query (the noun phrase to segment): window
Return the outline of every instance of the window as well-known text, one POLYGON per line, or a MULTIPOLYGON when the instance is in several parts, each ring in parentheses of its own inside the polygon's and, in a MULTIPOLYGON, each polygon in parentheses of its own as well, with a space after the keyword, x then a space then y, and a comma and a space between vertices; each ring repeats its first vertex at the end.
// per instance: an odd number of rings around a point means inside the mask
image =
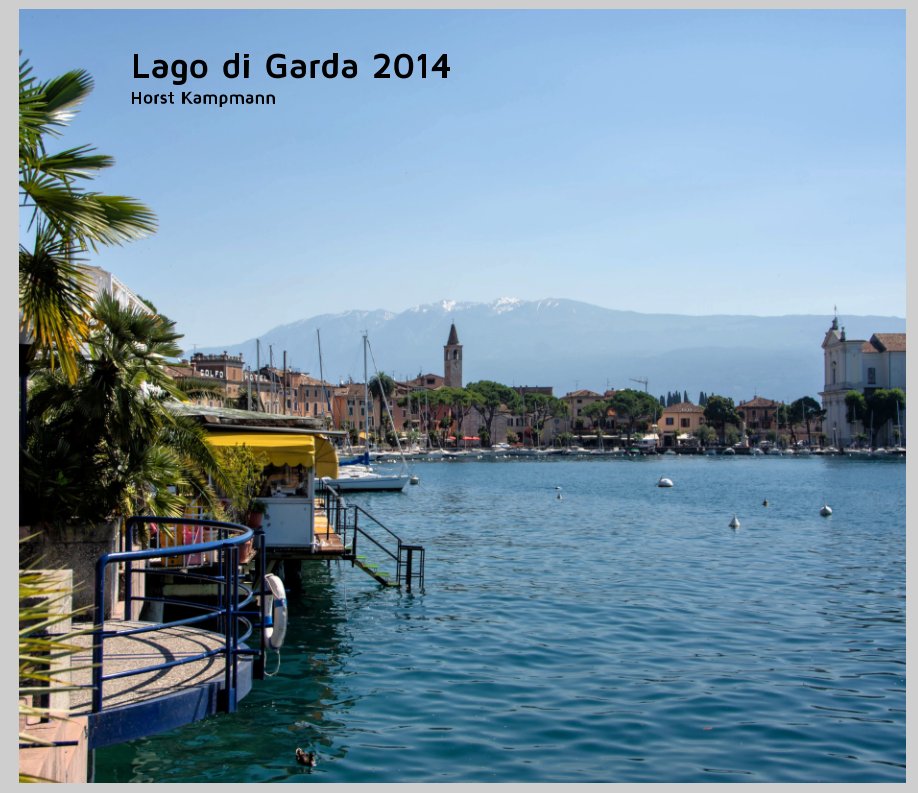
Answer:
POLYGON ((673 426, 674 424, 674 418, 672 417, 666 417, 666 418, 665 422, 666 426, 673 426))
POLYGON ((867 381, 868 385, 876 385, 876 371, 875 367, 869 367, 867 370, 867 381))
POLYGON ((680 426, 683 428, 689 428, 690 426, 690 419, 686 418, 681 418, 680 422, 680 426))

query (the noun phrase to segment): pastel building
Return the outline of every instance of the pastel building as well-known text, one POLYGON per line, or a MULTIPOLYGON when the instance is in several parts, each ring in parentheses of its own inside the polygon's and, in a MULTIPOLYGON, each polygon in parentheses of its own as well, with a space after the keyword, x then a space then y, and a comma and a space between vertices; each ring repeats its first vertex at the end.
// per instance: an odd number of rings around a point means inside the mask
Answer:
POLYGON ((664 408, 657 421, 658 433, 663 447, 672 448, 689 442, 696 431, 705 423, 704 408, 689 402, 681 402, 664 408))
MULTIPOLYGON (((820 394, 826 415, 823 421, 823 430, 829 443, 840 448, 852 445, 863 428, 857 423, 848 423, 845 396, 851 390, 868 395, 878 389, 906 388, 906 333, 875 333, 867 340, 847 338, 844 327, 840 327, 836 316, 821 345, 824 351, 824 387, 820 394)), ((884 432, 878 442, 890 444, 891 440, 884 432)))

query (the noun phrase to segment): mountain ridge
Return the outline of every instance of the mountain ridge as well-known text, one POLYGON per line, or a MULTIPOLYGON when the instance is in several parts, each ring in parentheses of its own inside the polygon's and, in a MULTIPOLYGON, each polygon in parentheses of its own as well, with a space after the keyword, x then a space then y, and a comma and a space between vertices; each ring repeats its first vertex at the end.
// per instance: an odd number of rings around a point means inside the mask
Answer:
MULTIPOLYGON (((362 334, 366 332, 371 343, 370 376, 379 368, 399 381, 443 370, 443 346, 454 322, 463 348, 463 381, 490 379, 513 385, 552 385, 557 396, 580 387, 600 392, 610 388, 638 387, 635 379, 648 379, 650 394, 659 395, 674 390, 687 391, 693 400, 700 391, 723 394, 738 402, 757 395, 787 401, 806 395, 818 398, 823 370, 821 342, 832 321, 832 315, 659 314, 607 308, 559 297, 527 301, 514 298, 501 298, 487 303, 443 300, 394 312, 384 309, 359 309, 317 315, 270 328, 261 337, 260 363, 282 366, 282 351, 287 350, 288 366, 332 382, 363 379, 362 334), (317 331, 321 334, 322 356, 319 360, 317 331)), ((840 319, 850 338, 869 338, 873 332, 905 332, 905 319, 896 316, 858 315, 840 319)), ((196 352, 241 354, 253 369, 257 363, 256 338, 241 342, 197 348, 196 352)))

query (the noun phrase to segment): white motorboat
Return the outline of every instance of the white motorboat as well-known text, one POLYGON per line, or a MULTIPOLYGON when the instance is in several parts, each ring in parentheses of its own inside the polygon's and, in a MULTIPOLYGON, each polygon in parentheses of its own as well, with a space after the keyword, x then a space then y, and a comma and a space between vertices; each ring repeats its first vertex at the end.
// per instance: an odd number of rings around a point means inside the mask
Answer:
POLYGON ((329 484, 338 492, 368 491, 403 491, 410 479, 409 474, 395 473, 389 473, 375 470, 368 466, 349 466, 339 469, 339 475, 335 480, 328 477, 323 478, 320 482, 329 484))

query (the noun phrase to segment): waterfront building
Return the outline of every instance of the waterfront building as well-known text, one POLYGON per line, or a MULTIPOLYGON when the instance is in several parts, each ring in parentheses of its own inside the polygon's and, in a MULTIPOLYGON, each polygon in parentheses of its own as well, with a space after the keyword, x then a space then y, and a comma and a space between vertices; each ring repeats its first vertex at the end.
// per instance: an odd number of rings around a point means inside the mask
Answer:
POLYGON ((735 407, 744 422, 743 428, 749 435, 756 435, 769 430, 777 430, 777 413, 782 403, 755 395, 751 400, 741 402, 735 407))
POLYGON ((568 405, 568 414, 571 431, 575 431, 595 428, 595 422, 588 416, 586 412, 590 405, 605 398, 598 393, 587 389, 581 389, 568 393, 560 398, 568 405))
POLYGON ((148 312, 152 312, 151 307, 136 293, 128 287, 110 272, 99 267, 86 265, 82 268, 89 277, 91 284, 89 290, 95 300, 103 293, 111 294, 122 307, 148 312))
MULTIPOLYGON (((879 389, 906 389, 906 333, 874 333, 869 340, 848 339, 844 327, 840 327, 836 315, 821 345, 824 351, 824 387, 820 394, 826 415, 822 427, 828 442, 841 449, 856 443, 858 435, 866 432, 868 428, 857 422, 848 423, 845 396, 850 390, 868 395, 879 389)), ((895 443, 892 427, 882 427, 878 434, 878 443, 885 444, 895 443)), ((900 437, 904 438, 904 416, 900 416, 900 437)))
POLYGON ((660 445, 667 449, 692 444, 697 430, 705 423, 704 408, 689 402, 681 402, 670 406, 663 408, 657 424, 660 445))
MULTIPOLYGON (((365 390, 363 383, 347 382, 332 389, 332 414, 334 427, 338 429, 353 430, 363 434, 366 423, 365 390)), ((369 424, 372 430, 376 425, 376 418, 375 413, 371 412, 369 424)))
POLYGON ((234 355, 224 351, 218 354, 194 353, 191 358, 169 367, 170 374, 182 385, 195 382, 206 384, 213 393, 197 393, 191 402, 206 407, 220 407, 227 406, 242 407, 266 414, 295 416, 318 419, 325 425, 331 421, 332 411, 330 401, 331 385, 297 370, 265 366, 253 371, 246 365, 242 354, 234 355))

